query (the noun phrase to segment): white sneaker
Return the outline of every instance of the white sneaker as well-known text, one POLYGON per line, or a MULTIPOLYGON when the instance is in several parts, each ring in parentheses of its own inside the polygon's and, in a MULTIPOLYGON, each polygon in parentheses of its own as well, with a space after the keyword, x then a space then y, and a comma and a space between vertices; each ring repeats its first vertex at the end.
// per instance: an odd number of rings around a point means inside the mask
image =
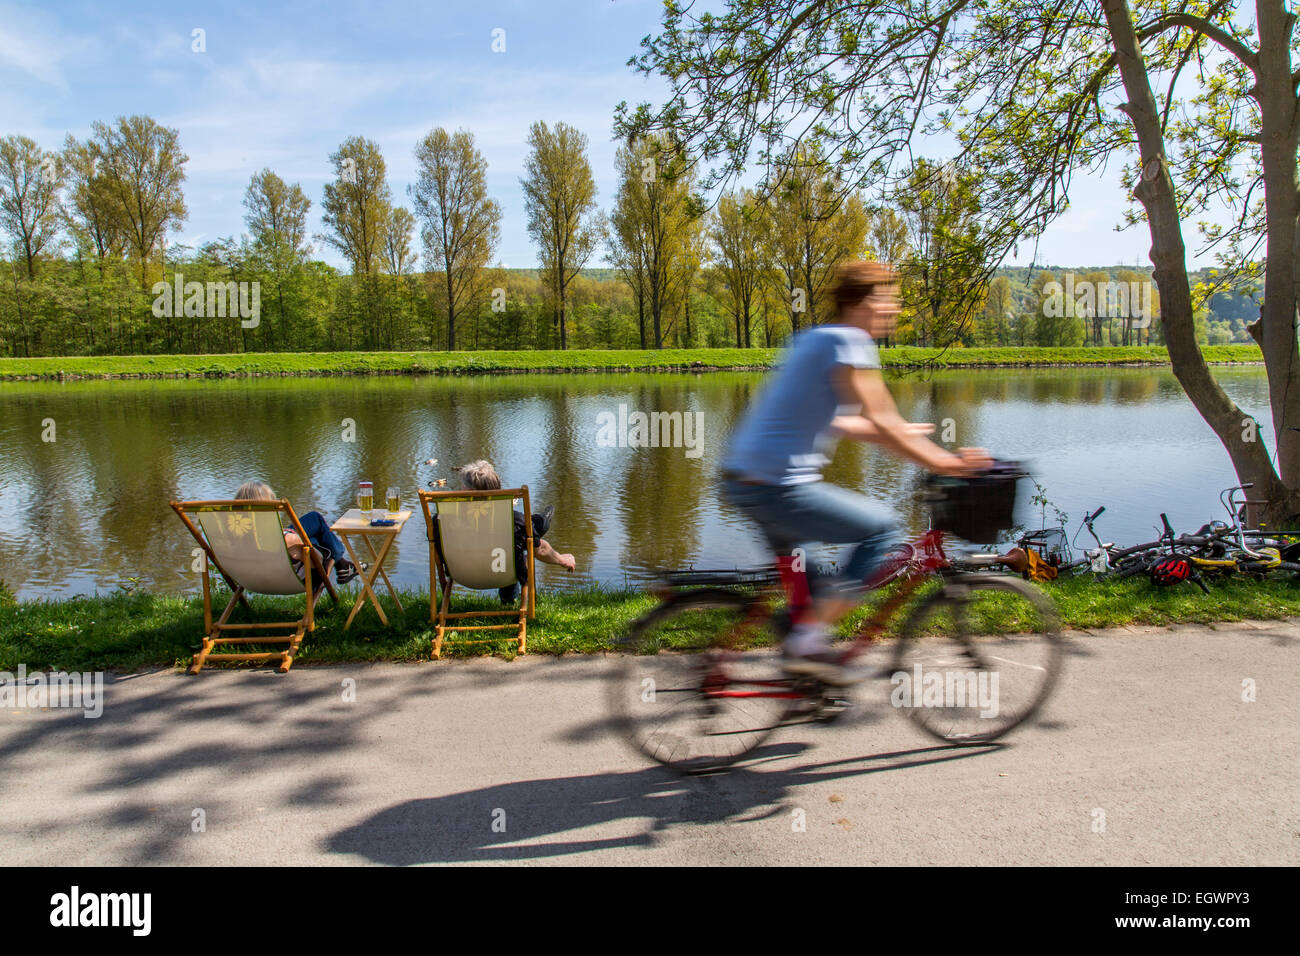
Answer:
POLYGON ((801 658, 832 652, 832 648, 826 629, 820 622, 796 624, 782 642, 782 652, 786 657, 801 658))
POLYGON ((833 649, 824 626, 819 623, 797 625, 782 643, 783 668, 787 673, 814 678, 824 683, 840 686, 857 682, 839 662, 840 655, 833 649))

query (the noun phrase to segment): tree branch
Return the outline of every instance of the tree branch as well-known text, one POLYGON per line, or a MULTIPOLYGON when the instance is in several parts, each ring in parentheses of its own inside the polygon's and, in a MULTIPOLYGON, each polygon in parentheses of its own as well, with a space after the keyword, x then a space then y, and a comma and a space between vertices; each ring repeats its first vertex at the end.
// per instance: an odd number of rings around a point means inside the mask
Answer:
POLYGON ((1201 17, 1185 13, 1174 13, 1161 18, 1139 29, 1138 34, 1141 39, 1146 39, 1173 27, 1181 27, 1189 29, 1212 40, 1232 54, 1258 78, 1258 56, 1243 43, 1224 30, 1201 17))

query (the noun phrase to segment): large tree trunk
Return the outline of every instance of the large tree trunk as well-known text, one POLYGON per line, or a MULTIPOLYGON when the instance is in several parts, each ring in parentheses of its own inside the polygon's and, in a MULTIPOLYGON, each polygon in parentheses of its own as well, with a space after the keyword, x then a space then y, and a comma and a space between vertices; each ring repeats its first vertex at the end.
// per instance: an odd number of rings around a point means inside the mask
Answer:
POLYGON ((1261 119, 1260 141, 1266 193, 1265 198, 1267 234, 1264 300, 1261 308, 1263 353, 1267 372, 1277 451, 1277 470, 1281 483, 1293 492, 1300 483, 1300 433, 1288 427, 1300 421, 1300 353, 1297 349, 1296 313, 1297 293, 1297 230, 1300 226, 1300 203, 1297 196, 1297 147, 1300 134, 1295 83, 1291 70, 1290 42, 1295 21, 1279 0, 1258 5, 1260 47, 1258 52, 1259 70, 1254 95, 1259 103, 1261 119))
MULTIPOLYGON (((1144 206, 1152 239, 1151 258, 1161 303, 1161 319, 1173 371, 1195 408, 1212 428, 1228 452, 1240 481, 1255 485, 1249 496, 1268 502, 1260 517, 1276 526, 1300 511, 1300 503, 1274 470, 1266 445, 1259 439, 1257 424, 1228 397, 1213 377, 1196 341, 1191 296, 1178 207, 1165 155, 1159 112, 1126 0, 1102 0, 1128 102, 1122 108, 1131 120, 1138 140, 1143 173, 1133 194, 1144 206)), ((1266 364, 1270 362, 1269 344, 1274 347, 1273 364, 1280 364, 1289 373, 1295 358, 1281 355, 1286 335, 1269 331, 1267 318, 1264 331, 1266 364)), ((1285 430, 1285 415, 1280 414, 1278 402, 1286 393, 1288 379, 1270 365, 1268 371, 1278 430, 1285 430)), ((1269 272, 1273 272, 1273 231, 1270 227, 1269 272)), ((1266 279, 1266 297, 1277 284, 1266 279)), ((1293 328, 1289 338, 1292 354, 1296 348, 1293 328)), ((1294 295, 1290 293, 1290 314, 1294 315, 1294 295)), ((1294 209, 1295 191, 1292 185, 1290 208, 1294 209)), ((1294 178, 1294 153, 1292 149, 1292 174, 1294 178)))

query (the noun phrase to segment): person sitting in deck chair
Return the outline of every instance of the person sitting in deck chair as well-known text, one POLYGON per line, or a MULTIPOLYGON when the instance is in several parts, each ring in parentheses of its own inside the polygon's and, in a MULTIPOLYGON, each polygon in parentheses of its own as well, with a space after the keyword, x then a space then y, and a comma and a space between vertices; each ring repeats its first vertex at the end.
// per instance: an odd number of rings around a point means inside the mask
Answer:
MULTIPOLYGON (((355 578, 359 573, 357 567, 348 559, 346 550, 337 535, 332 532, 328 522, 320 512, 312 511, 299 515, 299 520, 311 543, 322 555, 333 559, 337 583, 341 586, 355 578)), ((270 486, 262 481, 253 480, 243 483, 235 494, 235 500, 275 500, 275 496, 270 486)), ((294 531, 286 529, 284 533, 290 556, 295 562, 302 562, 302 542, 294 531)))
MULTIPOLYGON (((573 554, 556 552, 543 536, 548 531, 554 507, 549 505, 541 514, 530 515, 534 542, 534 555, 536 559, 562 567, 572 573, 577 566, 573 554)), ((527 552, 526 525, 523 513, 514 511, 514 526, 515 564, 519 583, 499 590, 499 595, 503 604, 512 604, 518 593, 518 585, 526 580, 527 570, 527 552)), ((485 460, 476 460, 457 469, 463 490, 500 490, 503 483, 490 462, 485 460)))

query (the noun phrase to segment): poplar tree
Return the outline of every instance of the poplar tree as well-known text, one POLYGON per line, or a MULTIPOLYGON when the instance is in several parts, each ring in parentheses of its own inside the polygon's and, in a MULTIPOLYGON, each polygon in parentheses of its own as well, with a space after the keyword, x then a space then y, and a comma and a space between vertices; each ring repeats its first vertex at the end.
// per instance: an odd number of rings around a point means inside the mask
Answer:
POLYGON ((469 132, 460 129, 452 135, 442 128, 434 129, 414 148, 419 178, 409 189, 429 266, 441 272, 443 297, 447 316, 447 350, 455 350, 457 319, 480 304, 483 298, 485 270, 500 239, 501 206, 487 194, 487 164, 469 132))
POLYGON ((543 278, 555 301, 556 330, 560 348, 567 349, 567 298, 569 287, 597 246, 601 232, 595 204, 596 188, 587 154, 588 141, 586 135, 561 121, 551 131, 544 122, 536 122, 530 129, 528 141, 532 151, 526 162, 527 176, 521 180, 524 191, 529 234, 538 245, 543 278))

